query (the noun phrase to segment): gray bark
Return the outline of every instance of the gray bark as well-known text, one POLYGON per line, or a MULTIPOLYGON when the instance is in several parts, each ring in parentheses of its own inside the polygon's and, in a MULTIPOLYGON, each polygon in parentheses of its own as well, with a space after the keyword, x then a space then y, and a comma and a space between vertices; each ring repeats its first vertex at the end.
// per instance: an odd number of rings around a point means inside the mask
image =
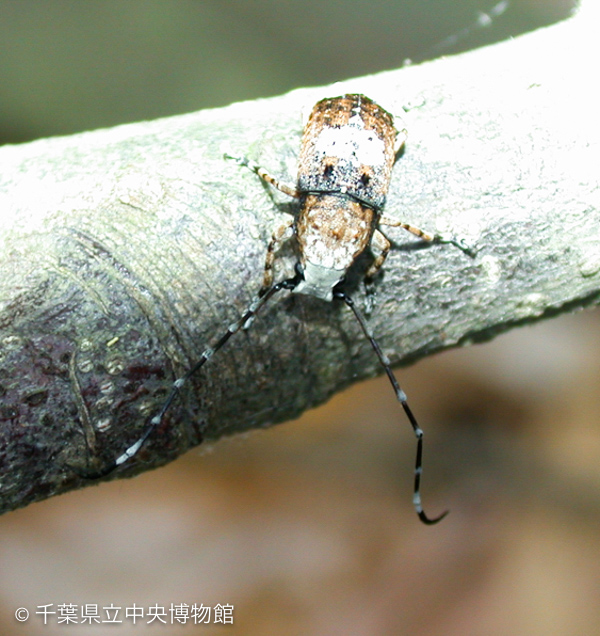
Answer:
MULTIPOLYGON (((382 347, 396 365, 451 347, 486 340, 509 328, 596 303, 600 297, 600 218, 598 97, 588 69, 598 53, 591 20, 583 13, 567 21, 504 43, 435 62, 225 108, 0 149, 0 511, 5 511, 88 483, 64 466, 68 463, 85 468, 91 457, 109 462, 138 437, 150 417, 158 411, 174 377, 181 375, 245 308, 260 286, 266 246, 281 209, 291 209, 282 194, 269 192, 252 173, 223 158, 223 151, 251 157, 287 182, 294 181, 303 114, 320 98, 351 92, 365 93, 394 114, 403 114, 409 139, 396 165, 385 213, 424 228, 456 234, 477 247, 474 259, 447 245, 424 246, 401 230, 385 230, 396 244, 376 285, 377 306, 368 320, 382 347)), ((380 372, 375 356, 344 305, 283 293, 263 311, 249 331, 240 333, 194 378, 142 452, 113 477, 129 476, 169 461, 200 441, 292 419, 353 382, 380 372)), ((293 253, 284 249, 277 268, 277 279, 292 273, 293 253)), ((359 264, 348 285, 360 306, 359 264)))

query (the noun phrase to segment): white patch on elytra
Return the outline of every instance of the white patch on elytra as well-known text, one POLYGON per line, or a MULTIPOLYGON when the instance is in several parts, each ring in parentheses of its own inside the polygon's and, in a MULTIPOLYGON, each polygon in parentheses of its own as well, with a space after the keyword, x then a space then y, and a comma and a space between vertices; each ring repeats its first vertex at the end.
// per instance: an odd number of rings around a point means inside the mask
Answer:
POLYGON ((358 114, 350 118, 347 125, 336 128, 327 126, 323 128, 315 141, 314 148, 317 155, 334 157, 355 165, 363 165, 376 166, 384 164, 386 159, 384 141, 377 136, 373 129, 364 129, 364 123, 358 114))

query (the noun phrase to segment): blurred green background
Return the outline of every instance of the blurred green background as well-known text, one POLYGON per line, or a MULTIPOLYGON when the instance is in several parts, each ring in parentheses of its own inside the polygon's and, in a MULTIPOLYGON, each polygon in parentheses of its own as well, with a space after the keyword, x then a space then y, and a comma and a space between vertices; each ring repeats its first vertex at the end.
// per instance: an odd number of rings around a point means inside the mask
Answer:
POLYGON ((568 16, 573 0, 510 0, 505 11, 484 28, 477 28, 479 16, 499 5, 492 0, 327 0, 241 0, 102 0, 98 1, 56 0, 0 1, 0 143, 17 142, 49 135, 63 134, 225 105, 231 102, 278 94, 303 86, 318 85, 398 67, 408 58, 416 61, 516 35, 568 16), (460 41, 455 47, 443 43, 458 33, 460 41))

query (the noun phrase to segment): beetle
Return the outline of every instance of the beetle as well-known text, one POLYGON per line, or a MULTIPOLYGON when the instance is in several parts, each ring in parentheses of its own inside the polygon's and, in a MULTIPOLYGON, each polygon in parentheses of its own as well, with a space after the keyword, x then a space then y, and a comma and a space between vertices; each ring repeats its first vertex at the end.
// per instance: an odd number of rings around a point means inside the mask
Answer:
POLYGON ((82 476, 97 478, 107 475, 136 455, 150 436, 161 424, 169 408, 188 380, 194 375, 240 330, 249 328, 255 317, 264 305, 282 290, 313 296, 327 302, 342 301, 352 312, 380 362, 411 425, 417 440, 417 447, 414 476, 413 503, 420 520, 426 524, 435 524, 445 517, 448 510, 433 518, 427 517, 422 506, 420 488, 422 469, 423 433, 392 370, 389 358, 383 353, 364 316, 343 286, 346 274, 357 258, 369 247, 375 258, 366 272, 367 281, 372 280, 382 266, 390 250, 390 243, 381 230, 381 226, 400 227, 428 242, 450 243, 469 254, 471 249, 460 240, 426 232, 414 226, 384 214, 383 210, 395 160, 406 139, 406 131, 395 129, 393 116, 372 100, 361 94, 348 94, 338 97, 322 99, 314 107, 303 132, 296 186, 281 183, 260 166, 246 158, 224 156, 250 169, 264 181, 299 202, 296 215, 285 214, 283 222, 276 228, 267 247, 262 286, 257 296, 237 321, 231 324, 212 346, 205 349, 196 363, 181 377, 175 380, 162 408, 150 421, 140 438, 103 470, 82 476), (298 257, 294 276, 274 283, 273 267, 276 253, 284 242, 292 238, 295 242, 298 257))

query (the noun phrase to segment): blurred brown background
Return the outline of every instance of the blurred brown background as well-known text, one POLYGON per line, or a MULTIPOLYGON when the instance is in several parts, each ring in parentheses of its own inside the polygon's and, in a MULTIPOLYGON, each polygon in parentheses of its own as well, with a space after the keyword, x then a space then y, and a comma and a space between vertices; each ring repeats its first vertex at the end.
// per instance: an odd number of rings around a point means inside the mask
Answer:
MULTIPOLYGON (((512 635, 600 635, 600 323, 598 310, 567 316, 506 334, 491 343, 440 355, 398 372, 426 434, 424 498, 431 515, 449 506, 452 514, 440 525, 429 529, 417 521, 410 502, 415 441, 385 379, 360 384, 295 422, 195 449, 170 466, 127 482, 107 484, 38 504, 0 518, 0 634, 107 634, 107 626, 43 626, 38 616, 20 625, 13 616, 16 608, 63 603, 148 607, 173 603, 233 604, 234 626, 150 626, 156 633, 179 634, 512 635)), ((254 2, 211 1, 47 2, 0 2, 0 142, 6 143, 179 113, 397 67, 405 59, 431 58, 438 44, 469 26, 496 3, 482 0, 334 2, 261 0, 254 2)), ((484 29, 476 29, 458 42, 462 49, 514 35, 567 16, 572 4, 564 0, 511 0, 506 11, 484 29)), ((122 635, 145 629, 127 621, 110 632, 122 635)))

